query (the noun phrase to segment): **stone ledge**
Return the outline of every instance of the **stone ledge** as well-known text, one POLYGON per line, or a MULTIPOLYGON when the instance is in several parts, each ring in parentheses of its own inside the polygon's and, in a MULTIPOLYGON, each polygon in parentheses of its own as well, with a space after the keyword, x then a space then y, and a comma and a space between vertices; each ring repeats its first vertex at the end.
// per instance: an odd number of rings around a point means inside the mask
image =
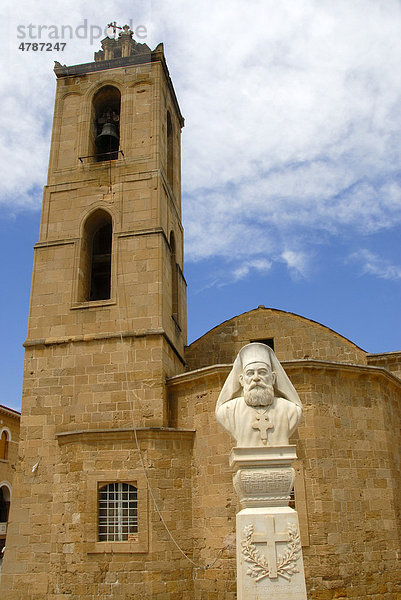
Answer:
MULTIPOLYGON (((150 228, 135 230, 116 232, 117 238, 131 237, 147 235, 158 235, 162 234, 167 240, 164 230, 160 227, 156 227, 154 228, 150 228)), ((41 241, 37 242, 34 246, 35 249, 40 248, 44 248, 56 246, 71 245, 79 242, 80 238, 64 238, 62 239, 50 239, 45 241, 41 241)))
POLYGON ((88 554, 104 554, 108 553, 113 554, 144 554, 148 553, 148 548, 143 546, 137 540, 132 542, 97 542, 87 543, 86 552, 88 554))
MULTIPOLYGON (((284 360, 280 361, 284 369, 289 370, 299 367, 307 369, 322 370, 345 371, 366 374, 371 374, 385 377, 397 385, 401 386, 401 379, 387 369, 386 368, 373 365, 364 365, 316 359, 295 359, 291 360, 284 360)), ((211 377, 220 374, 228 374, 233 364, 217 364, 190 371, 168 378, 167 383, 169 388, 177 387, 196 380, 202 377, 211 377)))
POLYGON ((261 467, 282 464, 286 464, 290 463, 297 458, 295 445, 290 445, 288 446, 244 447, 234 447, 230 453, 229 464, 237 469, 245 466, 250 467, 250 466, 261 467))
POLYGON ((8 416, 19 420, 21 416, 21 414, 20 412, 13 409, 7 407, 3 405, 0 405, 0 413, 4 414, 8 416))
POLYGON ((133 65, 140 65, 160 60, 160 56, 156 53, 151 51, 150 48, 146 52, 125 57, 115 58, 102 61, 86 63, 70 66, 62 65, 57 61, 55 61, 54 71, 57 78, 76 76, 99 71, 104 71, 109 69, 122 68, 133 65))
POLYGON ((180 429, 165 427, 138 427, 140 428, 126 427, 128 428, 104 429, 73 430, 69 431, 56 432, 55 436, 59 443, 69 443, 82 440, 97 438, 101 440, 116 439, 135 439, 135 431, 138 439, 151 439, 155 437, 165 439, 192 439, 196 433, 196 429, 180 429))
POLYGON ((98 308, 112 306, 117 304, 116 300, 112 298, 112 299, 99 300, 91 301, 75 302, 70 306, 71 310, 84 309, 98 308))
POLYGON ((401 379, 387 369, 386 368, 373 365, 363 365, 352 363, 348 363, 333 361, 329 361, 317 359, 293 359, 295 360, 284 361, 286 360, 280 361, 282 365, 285 369, 300 366, 306 368, 318 370, 333 370, 353 372, 357 373, 384 376, 395 384, 401 385, 401 379))
POLYGON ((228 374, 229 370, 232 368, 232 364, 219 364, 217 365, 207 366, 205 367, 173 376, 167 379, 167 384, 169 388, 176 387, 189 382, 198 380, 201 377, 210 377, 221 374, 228 374))

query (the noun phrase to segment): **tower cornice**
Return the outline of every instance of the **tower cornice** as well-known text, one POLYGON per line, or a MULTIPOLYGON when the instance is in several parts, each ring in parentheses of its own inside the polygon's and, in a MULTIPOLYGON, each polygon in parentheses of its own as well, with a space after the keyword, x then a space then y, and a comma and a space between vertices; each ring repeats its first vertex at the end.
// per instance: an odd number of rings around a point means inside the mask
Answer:
POLYGON ((91 73, 126 67, 141 65, 160 62, 175 106, 181 127, 184 127, 185 122, 181 112, 169 72, 164 54, 163 44, 160 42, 152 52, 146 44, 141 44, 142 51, 128 56, 96 61, 76 65, 66 66, 55 60, 54 71, 58 79, 67 77, 80 76, 91 73))

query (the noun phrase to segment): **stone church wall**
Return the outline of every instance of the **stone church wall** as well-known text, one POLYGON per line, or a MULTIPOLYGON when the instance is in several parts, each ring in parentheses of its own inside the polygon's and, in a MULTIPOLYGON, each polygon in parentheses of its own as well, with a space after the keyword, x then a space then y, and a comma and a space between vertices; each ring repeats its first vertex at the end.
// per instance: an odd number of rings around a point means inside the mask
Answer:
MULTIPOLYGON (((45 600, 111 598, 118 600, 163 600, 170 598, 185 600, 192 595, 192 567, 175 547, 154 508, 137 450, 133 430, 119 431, 105 430, 101 432, 84 432, 59 435, 48 448, 52 458, 38 466, 34 475, 23 460, 18 473, 19 483, 18 490, 24 489, 21 483, 25 484, 24 498, 12 515, 13 539, 19 542, 19 548, 11 547, 7 549, 14 568, 9 570, 4 582, 8 599, 45 600), (138 487, 138 539, 127 542, 97 542, 98 486, 117 480, 129 483, 138 487), (35 586, 29 585, 34 578, 35 586)), ((191 467, 191 451, 193 432, 154 431, 145 428, 137 433, 148 476, 155 498, 170 531, 185 552, 192 554, 191 467)))
POLYGON ((398 377, 401 378, 401 352, 387 352, 389 353, 375 354, 368 354, 367 356, 368 364, 377 366, 388 369, 391 372, 398 377))
POLYGON ((242 346, 252 341, 257 341, 267 339, 274 339, 274 351, 280 361, 287 360, 310 358, 360 364, 366 364, 366 353, 344 337, 324 326, 294 314, 263 307, 259 307, 222 323, 191 344, 186 351, 187 370, 192 370, 214 364, 231 364, 242 346))
MULTIPOLYGON (((339 365, 317 361, 287 362, 283 365, 300 396, 304 406, 304 413, 295 439, 298 457, 296 492, 296 505, 299 513, 308 591, 311 600, 333 600, 337 598, 396 600, 401 598, 401 570, 397 553, 400 546, 400 442, 399 425, 401 414, 399 381, 384 371, 363 366, 339 365)), ((218 426, 214 414, 216 400, 228 372, 228 367, 211 367, 172 378, 169 383, 170 395, 170 416, 173 426, 196 429, 193 457, 193 515, 194 559, 204 565, 212 563, 220 555, 220 560, 208 571, 197 570, 194 600, 235 600, 235 562, 233 540, 235 529, 235 515, 239 508, 233 488, 228 458, 232 445, 228 435, 218 426)))

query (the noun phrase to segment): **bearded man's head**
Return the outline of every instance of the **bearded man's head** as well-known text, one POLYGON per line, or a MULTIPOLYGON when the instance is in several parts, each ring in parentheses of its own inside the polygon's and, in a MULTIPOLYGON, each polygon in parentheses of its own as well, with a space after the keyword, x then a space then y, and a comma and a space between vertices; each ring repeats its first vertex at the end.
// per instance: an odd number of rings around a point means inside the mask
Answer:
POLYGON ((252 406, 267 406, 271 405, 274 399, 274 386, 276 379, 276 375, 265 362, 254 362, 245 366, 243 373, 239 376, 239 380, 244 392, 244 399, 247 405, 252 406))

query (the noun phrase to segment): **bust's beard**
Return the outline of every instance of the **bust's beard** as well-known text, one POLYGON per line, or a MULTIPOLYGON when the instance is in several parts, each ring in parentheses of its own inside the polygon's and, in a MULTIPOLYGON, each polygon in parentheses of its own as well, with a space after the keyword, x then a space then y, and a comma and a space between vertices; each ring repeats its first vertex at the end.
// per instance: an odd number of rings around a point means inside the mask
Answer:
POLYGON ((273 403, 274 399, 274 389, 272 385, 265 385, 261 386, 259 385, 244 391, 244 399, 247 405, 255 407, 258 406, 269 406, 273 403))

